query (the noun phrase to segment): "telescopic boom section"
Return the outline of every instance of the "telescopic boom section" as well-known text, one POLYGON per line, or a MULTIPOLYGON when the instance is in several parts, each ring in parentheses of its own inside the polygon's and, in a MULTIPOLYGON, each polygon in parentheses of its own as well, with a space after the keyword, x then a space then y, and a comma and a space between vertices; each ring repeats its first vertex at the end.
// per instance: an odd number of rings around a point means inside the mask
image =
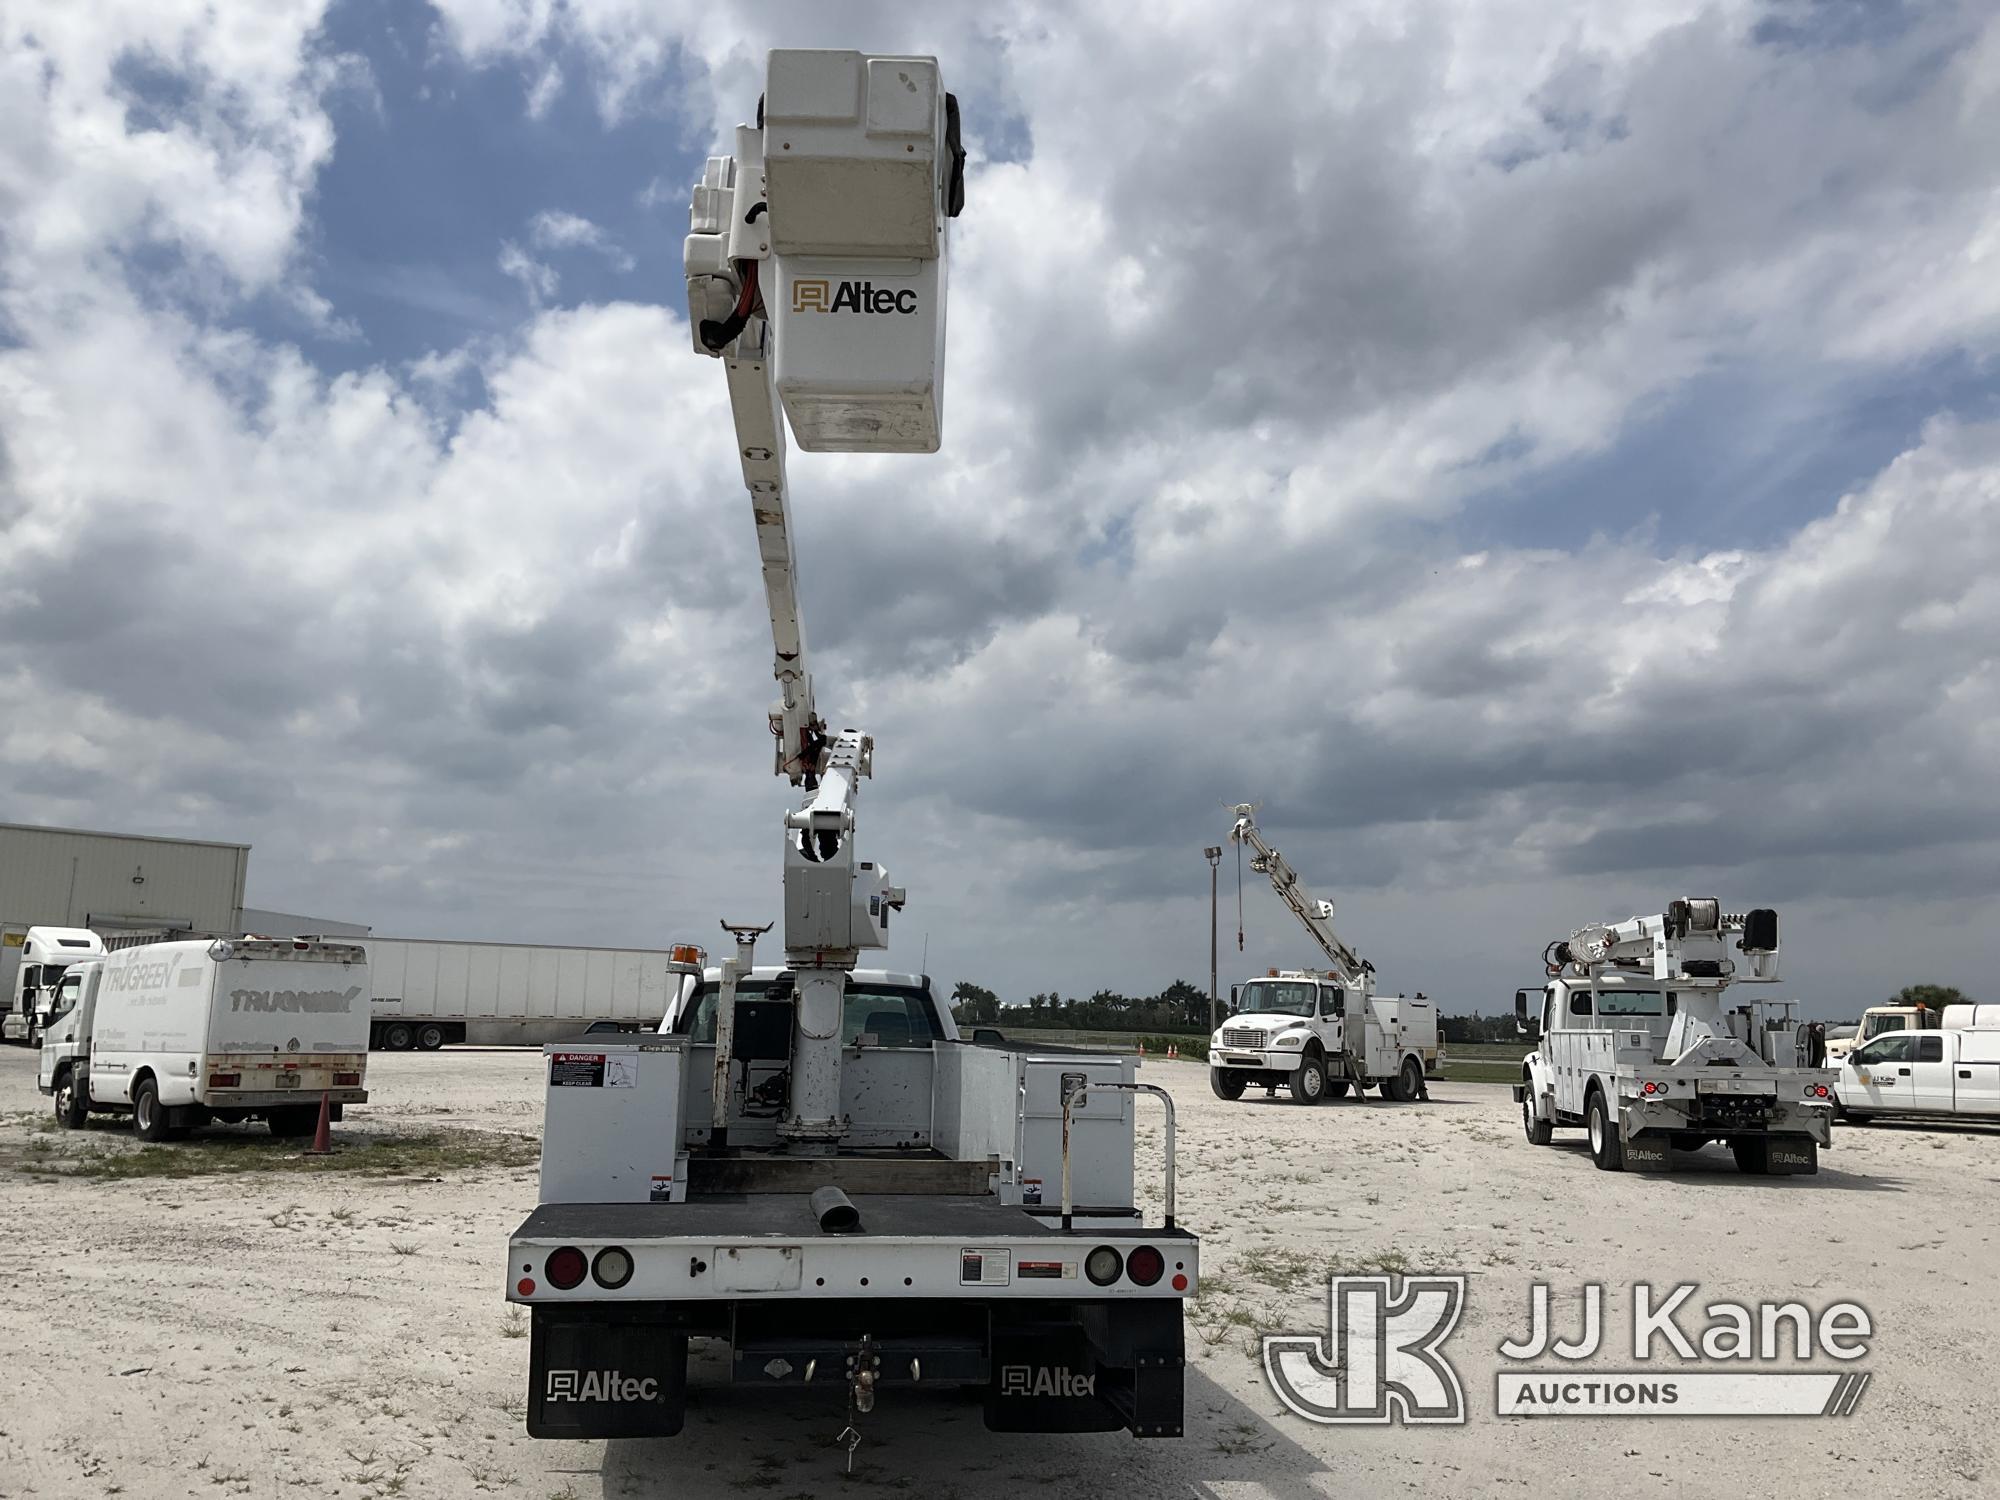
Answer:
POLYGON ((957 102, 942 90, 935 59, 780 49, 771 53, 756 124, 736 127, 733 155, 709 158, 693 194, 684 256, 691 331, 696 351, 723 361, 743 478, 750 494, 780 697, 769 713, 777 773, 807 791, 802 806, 785 817, 784 946, 795 986, 789 1096, 779 1134, 799 1150, 831 1151, 844 1133, 839 1083, 844 983, 861 949, 887 947, 886 925, 905 897, 878 864, 856 858, 854 805, 860 779, 872 775, 872 738, 855 728, 829 732, 816 707, 798 595, 798 568, 786 475, 786 427, 806 451, 935 452, 940 444, 948 225, 964 202, 957 102))
POLYGON ((1236 821, 1230 836, 1232 841, 1249 847, 1253 853, 1253 869, 1266 875, 1275 891, 1322 949, 1337 977, 1349 983, 1358 982, 1364 971, 1364 961, 1332 930, 1333 902, 1316 899, 1299 886, 1297 875, 1277 850, 1265 841, 1254 822, 1254 805, 1235 805, 1236 821))

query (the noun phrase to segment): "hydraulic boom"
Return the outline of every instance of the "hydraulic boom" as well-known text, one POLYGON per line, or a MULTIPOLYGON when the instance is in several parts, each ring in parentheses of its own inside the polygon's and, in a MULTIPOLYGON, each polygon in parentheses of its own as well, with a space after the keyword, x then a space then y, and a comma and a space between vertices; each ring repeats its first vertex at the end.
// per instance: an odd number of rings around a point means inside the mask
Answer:
POLYGON ((1237 818, 1230 835, 1231 841, 1248 846, 1253 851, 1252 868, 1268 877, 1272 887, 1320 947, 1337 977, 1349 983, 1359 983, 1364 973, 1373 973, 1373 966, 1362 959, 1336 934, 1331 925, 1333 902, 1314 898, 1299 886, 1297 875, 1277 850, 1266 842, 1254 822, 1255 804, 1239 804, 1232 808, 1237 818))

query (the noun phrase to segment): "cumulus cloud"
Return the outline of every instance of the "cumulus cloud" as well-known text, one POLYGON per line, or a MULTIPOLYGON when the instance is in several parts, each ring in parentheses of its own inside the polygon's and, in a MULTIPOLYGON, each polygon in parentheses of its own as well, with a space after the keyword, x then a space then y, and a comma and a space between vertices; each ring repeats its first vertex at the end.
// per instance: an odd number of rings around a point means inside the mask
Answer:
MULTIPOLYGON (((965 101, 976 165, 955 240, 947 447, 929 459, 795 458, 802 583, 823 708, 879 736, 863 838, 914 892, 896 960, 928 932, 934 971, 1028 989, 1150 988, 1199 969, 1205 845, 1245 797, 1390 978, 1492 1009, 1556 930, 1702 888, 1799 912, 1787 961, 1829 1007, 1913 976, 1972 982, 1998 956, 1976 915, 2000 876, 1993 647, 2000 624, 2000 427, 1946 410, 1853 489, 1798 493, 1775 521, 1698 494, 1637 506, 1613 487, 1579 518, 1507 525, 1507 498, 1588 457, 1616 464, 1630 432, 1719 371, 1824 443, 1862 390, 1931 359, 1989 368, 1999 337, 1996 27, 1980 8, 1933 7, 1870 27, 1818 6, 1469 4, 1264 7, 1217 49, 1212 8, 1155 5, 1141 25, 1032 4, 975 14, 441 0, 438 65, 508 68, 590 90, 608 127, 659 117, 692 159, 753 108, 770 43, 936 50, 965 101)), ((552 308, 563 254, 632 260, 601 223, 553 206, 503 242, 499 262, 531 304, 510 338, 338 374, 243 330, 230 304, 277 293, 328 324, 349 314, 300 269, 340 71, 319 49, 315 7, 232 28, 193 5, 144 7, 114 26, 57 5, 0 30, 0 408, 0 674, 15 701, 74 705, 0 730, 0 782, 17 817, 254 838, 256 893, 273 903, 436 931, 649 941, 774 911, 780 787, 768 777, 769 646, 719 370, 694 356, 674 301, 552 308)), ((1245 963, 1307 957, 1254 890, 1245 963)))

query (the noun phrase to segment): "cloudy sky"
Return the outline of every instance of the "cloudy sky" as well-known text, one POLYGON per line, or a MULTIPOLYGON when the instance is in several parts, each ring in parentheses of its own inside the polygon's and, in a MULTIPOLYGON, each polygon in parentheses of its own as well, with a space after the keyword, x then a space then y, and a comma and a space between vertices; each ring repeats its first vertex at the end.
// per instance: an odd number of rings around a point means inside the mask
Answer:
MULTIPOLYGON (((862 844, 912 891, 893 962, 1013 997, 1206 978, 1207 845, 1244 799, 1387 980, 1464 1010, 1505 1008, 1551 936, 1693 893, 1782 909, 1792 993, 1832 1015, 1915 979, 1994 993, 2000 818, 2000 23, 1983 3, 1396 0, 1344 5, 691 6, 636 0, 315 0, 215 8, 201 0, 14 0, 0 25, 0 817, 252 842, 252 903, 366 921, 388 934, 647 944, 776 914, 783 785, 768 774, 769 643, 719 367, 689 352, 679 263, 689 183, 755 101, 772 44, 935 53, 963 103, 973 161, 954 244, 945 449, 937 457, 795 457, 793 498, 821 708, 878 736, 862 844)), ((1224 977, 1311 956, 1267 888, 1247 887, 1244 954, 1224 863, 1224 977)))

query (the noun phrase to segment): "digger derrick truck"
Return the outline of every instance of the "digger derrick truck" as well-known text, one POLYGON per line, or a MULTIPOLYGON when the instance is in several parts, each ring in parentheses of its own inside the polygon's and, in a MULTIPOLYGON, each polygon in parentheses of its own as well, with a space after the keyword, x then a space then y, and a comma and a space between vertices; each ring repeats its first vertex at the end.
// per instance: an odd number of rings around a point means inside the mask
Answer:
POLYGON ((1583 1127, 1595 1165, 1604 1170, 1670 1170, 1673 1150, 1688 1151, 1722 1140, 1745 1174, 1815 1174, 1819 1149, 1830 1145, 1836 1071, 1826 1067, 1824 1027, 1799 1022, 1788 1000, 1733 1002, 1734 987, 1775 983, 1779 958, 1777 913, 1767 908, 1726 915, 1711 897, 1672 901, 1663 913, 1583 928, 1545 948, 1546 985, 1516 992, 1517 1026, 1535 1045, 1513 1090, 1531 1144, 1549 1146, 1556 1127, 1583 1127))
POLYGON ((683 1429, 691 1339, 723 1344, 729 1380, 780 1396, 812 1388, 846 1395, 848 1462, 877 1403, 908 1387, 980 1390, 993 1430, 1182 1433, 1183 1305, 1197 1286, 1197 1239, 1175 1223, 1172 1098, 1137 1079, 1131 1055, 962 1042, 925 977, 858 967, 864 952, 883 949, 906 894, 856 848, 857 791, 873 769, 874 740, 856 728, 831 729, 817 711, 801 615, 785 461, 786 426, 808 452, 934 452, 939 446, 949 227, 965 199, 958 111, 933 58, 782 49, 770 53, 756 124, 736 128, 733 155, 710 158, 694 192, 684 262, 695 351, 722 363, 758 547, 779 695, 769 717, 776 771, 801 793, 782 821, 782 963, 755 963, 759 926, 729 923, 737 955, 712 969, 696 947, 675 950, 676 991, 658 1033, 560 1039, 545 1047, 546 1108, 539 1205, 510 1239, 505 1295, 530 1311, 529 1434, 550 1439, 673 1435, 683 1429), (1164 1222, 1146 1223, 1133 1184, 1139 1096, 1156 1098, 1166 1114, 1164 1222))
POLYGON ((1310 1105, 1376 1086, 1385 1098, 1406 1102, 1426 1096, 1426 1078, 1435 1074, 1439 1057, 1436 1007, 1428 998, 1376 994, 1374 967, 1339 938, 1331 924, 1334 906, 1305 892, 1288 862, 1263 837, 1254 820, 1254 804, 1235 805, 1231 841, 1251 851, 1252 870, 1267 876, 1274 890, 1324 953, 1330 965, 1325 971, 1271 969, 1265 977, 1232 986, 1230 1017, 1210 1037, 1209 1064, 1212 1091, 1221 1099, 1236 1101, 1252 1086, 1272 1094, 1283 1086, 1293 1102, 1310 1105))

